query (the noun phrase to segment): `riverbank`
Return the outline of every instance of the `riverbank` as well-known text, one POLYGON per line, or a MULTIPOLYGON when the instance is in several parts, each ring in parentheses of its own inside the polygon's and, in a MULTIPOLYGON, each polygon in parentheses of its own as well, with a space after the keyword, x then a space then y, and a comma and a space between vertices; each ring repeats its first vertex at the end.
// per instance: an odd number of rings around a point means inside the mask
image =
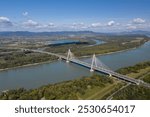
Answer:
MULTIPOLYGON (((121 90, 118 90, 126 85, 126 83, 120 82, 122 81, 107 76, 94 74, 94 75, 86 77, 81 77, 77 79, 65 81, 58 83, 53 83, 39 87, 40 88, 32 89, 28 90, 23 88, 19 88, 14 90, 7 90, 3 91, 0 95, 0 99, 11 100, 37 100, 45 99, 50 100, 68 100, 72 99, 79 100, 93 100, 97 99, 98 100, 102 100, 107 99, 107 97, 114 93, 117 89, 119 92, 115 93, 114 98, 110 98, 112 99, 129 99, 127 100, 134 99, 150 99, 150 90, 147 88, 143 87, 139 85, 132 85, 128 86, 121 90), (133 92, 131 97, 129 92, 133 92), (142 93, 143 91, 142 96, 141 95, 141 91, 142 93), (126 97, 124 98, 124 93, 126 97), (131 89, 135 88, 134 89, 134 90, 131 89)), ((137 70, 140 73, 134 73, 138 75, 140 79, 145 73, 143 75, 143 70, 149 68, 149 62, 143 62, 145 63, 140 63, 134 66, 133 66, 126 68, 121 68, 125 70, 128 69, 127 75, 132 75, 133 71, 137 70)), ((135 78, 138 76, 134 77, 135 78)))
MULTIPOLYGON (((21 68, 25 67, 29 67, 43 64, 50 63, 57 61, 58 60, 51 60, 49 61, 40 62, 38 63, 28 64, 20 66, 12 67, 10 68, 0 69, 0 73, 2 71, 7 71, 8 70, 21 68)), ((145 44, 146 42, 145 43, 138 47, 131 48, 123 50, 116 51, 102 54, 97 54, 96 56, 108 55, 111 54, 123 52, 133 50, 138 48, 145 44)), ((90 55, 85 56, 77 57, 80 59, 84 58, 88 58, 92 56, 90 55)), ((150 41, 146 41, 149 42, 150 42, 150 41)))
POLYGON ((27 67, 30 67, 39 65, 49 63, 55 62, 57 60, 51 60, 51 61, 39 62, 41 63, 28 64, 20 66, 12 67, 10 68, 0 69, 0 73, 2 71, 5 71, 15 69, 27 67))
MULTIPOLYGON (((110 54, 114 54, 114 53, 126 52, 127 51, 133 50, 139 48, 140 46, 139 47, 134 47, 135 48, 125 49, 125 50, 119 50, 120 51, 108 52, 108 53, 103 53, 103 54, 96 54, 96 56, 102 56, 102 55, 110 55, 110 54)), ((91 55, 83 56, 77 58, 88 58, 91 57, 91 55)), ((141 45, 142 46, 142 45, 141 45)))
MULTIPOLYGON (((57 61, 58 60, 53 60, 51 61, 47 61, 38 63, 28 64, 20 66, 12 67, 10 68, 0 69, 0 73, 2 71, 7 71, 8 70, 21 68, 25 67, 29 67, 43 64, 50 63, 57 61)), ((119 51, 112 52, 101 54, 97 54, 96 56, 106 55, 116 53, 122 52, 135 49, 137 48, 130 48, 132 49, 128 49, 119 51)), ((90 55, 86 56, 77 57, 80 59, 81 58, 88 58, 92 56, 90 55)))
MULTIPOLYGON (((96 54, 96 56, 100 56, 113 54, 117 53, 124 52, 136 49, 140 47, 146 43, 149 42, 150 42, 150 41, 146 41, 144 44, 140 45, 140 46, 127 49, 115 51, 114 52, 110 52, 101 54, 96 54)), ((86 55, 88 56, 82 56, 78 58, 88 58, 92 56, 90 55, 86 55)))

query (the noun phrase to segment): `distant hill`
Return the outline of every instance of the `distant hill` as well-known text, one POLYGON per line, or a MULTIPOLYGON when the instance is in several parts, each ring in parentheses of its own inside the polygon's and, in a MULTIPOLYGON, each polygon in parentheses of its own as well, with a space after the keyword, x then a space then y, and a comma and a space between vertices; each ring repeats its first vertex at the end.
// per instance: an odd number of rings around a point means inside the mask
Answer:
POLYGON ((135 31, 131 31, 118 33, 119 34, 125 35, 126 34, 132 34, 145 35, 149 35, 150 37, 150 31, 146 31, 136 30, 135 31))
POLYGON ((13 32, 10 31, 6 32, 0 32, 0 36, 53 36, 57 35, 55 36, 61 35, 65 35, 63 36, 68 35, 80 35, 83 34, 81 35, 86 34, 88 35, 89 34, 94 34, 94 32, 90 31, 68 31, 54 32, 33 32, 23 31, 19 31, 13 32))
POLYGON ((150 37, 150 32, 148 31, 142 31, 138 30, 136 31, 126 32, 122 32, 108 33, 104 33, 89 31, 68 31, 52 32, 33 32, 23 31, 19 31, 11 32, 13 31, 0 32, 0 36, 61 36, 76 35, 94 35, 92 34, 97 35, 149 35, 150 37))

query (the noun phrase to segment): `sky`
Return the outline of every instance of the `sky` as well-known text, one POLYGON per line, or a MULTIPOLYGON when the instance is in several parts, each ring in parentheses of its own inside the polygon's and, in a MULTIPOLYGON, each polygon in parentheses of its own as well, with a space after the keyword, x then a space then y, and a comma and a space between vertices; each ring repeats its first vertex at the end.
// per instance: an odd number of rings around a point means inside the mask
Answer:
POLYGON ((36 32, 47 31, 86 31, 84 30, 99 32, 117 32, 137 30, 143 30, 150 31, 150 0, 0 0, 0 31, 32 31, 36 32))

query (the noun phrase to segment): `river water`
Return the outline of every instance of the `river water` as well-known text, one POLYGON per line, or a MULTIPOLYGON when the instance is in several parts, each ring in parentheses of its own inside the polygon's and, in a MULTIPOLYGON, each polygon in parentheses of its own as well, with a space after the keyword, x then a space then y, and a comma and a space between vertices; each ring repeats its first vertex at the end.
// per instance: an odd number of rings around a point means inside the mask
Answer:
MULTIPOLYGON (((0 91, 11 89, 14 89, 22 87, 29 89, 32 88, 36 88, 46 84, 59 82, 63 81, 70 80, 77 78, 79 78, 83 76, 88 76, 92 74, 89 71, 89 69, 70 63, 69 64, 63 61, 55 61, 55 62, 43 64, 41 65, 27 67, 14 69, 0 72, 0 91)), ((110 68, 113 70, 116 70, 122 67, 131 66, 129 65, 134 65, 137 63, 150 60, 150 41, 148 42, 145 43, 145 44, 138 48, 131 50, 115 53, 110 54, 106 55, 97 56, 98 59, 100 60, 110 68)), ((90 62, 91 60, 92 59, 86 58, 85 57, 84 61, 90 62)))

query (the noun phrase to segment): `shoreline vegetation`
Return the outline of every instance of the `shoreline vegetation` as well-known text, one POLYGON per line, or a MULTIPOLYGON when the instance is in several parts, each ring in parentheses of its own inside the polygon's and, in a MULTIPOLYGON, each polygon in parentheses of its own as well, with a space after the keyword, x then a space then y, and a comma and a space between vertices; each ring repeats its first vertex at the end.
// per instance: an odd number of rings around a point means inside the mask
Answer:
MULTIPOLYGON (((30 67, 43 64, 47 63, 51 63, 55 61, 57 61, 57 57, 54 57, 56 58, 52 60, 48 60, 39 62, 26 64, 19 66, 12 67, 1 69, 0 68, 0 72, 9 70, 14 69, 16 69, 26 67, 30 67)), ((99 56, 112 54, 122 52, 133 50, 138 48, 147 42, 149 41, 145 41, 145 42, 136 47, 126 48, 128 49, 114 51, 110 52, 108 52, 101 54, 96 54, 96 56, 99 56)), ((82 59, 83 58, 88 58, 92 56, 90 55, 86 55, 84 56, 85 55, 77 57, 82 59)))
POLYGON ((57 57, 45 54, 37 53, 32 53, 28 52, 30 53, 27 52, 27 54, 23 52, 19 53, 16 53, 12 55, 11 54, 7 56, 3 57, 5 58, 0 63, 1 67, 0 65, 0 72, 2 71, 6 71, 8 70, 21 68, 25 67, 29 67, 38 65, 48 63, 50 63, 57 60, 57 57), (6 58, 6 62, 5 60, 6 58), (3 67, 5 68, 2 68, 3 67))
MULTIPOLYGON (((0 69, 0 73, 1 71, 7 71, 7 70, 11 70, 12 69, 24 68, 24 67, 32 67, 32 66, 41 65, 41 64, 50 63, 57 61, 57 59, 56 60, 49 60, 50 61, 38 62, 38 63, 33 63, 33 64, 26 64, 26 65, 16 66, 17 67, 5 68, 5 69, 0 69)), ((96 56, 101 56, 101 55, 109 55, 109 54, 119 53, 120 52, 130 51, 130 50, 136 49, 136 47, 133 48, 127 49, 126 50, 120 50, 121 51, 109 52, 109 53, 104 53, 104 54, 97 54, 96 56)), ((81 57, 78 57, 82 59, 82 58, 89 58, 89 57, 92 57, 89 55, 88 56, 81 56, 81 57)), ((138 48, 138 47, 137 47, 138 48)))
MULTIPOLYGON (((96 56, 100 56, 113 54, 117 53, 124 52, 136 49, 139 47, 133 47, 133 48, 126 49, 124 50, 120 50, 112 52, 105 53, 101 54, 96 54, 96 56)), ((88 56, 82 56, 78 58, 88 58, 92 56, 90 55, 86 55, 88 56)), ((138 46, 140 47, 141 46, 143 45, 138 46)))
POLYGON ((0 69, 0 72, 10 70, 21 68, 29 67, 41 65, 43 64, 55 62, 57 60, 49 60, 51 61, 40 62, 38 63, 28 64, 20 66, 12 67, 10 68, 0 69))
MULTIPOLYGON (((112 78, 114 77, 109 77, 105 75, 101 75, 95 74, 92 76, 88 76, 80 78, 78 78, 74 80, 65 81, 58 83, 41 86, 41 87, 34 89, 27 90, 23 88, 21 88, 13 90, 3 91, 0 95, 0 99, 5 100, 39 100, 43 99, 50 100, 66 100, 70 99, 79 100, 93 100, 98 99, 102 100, 106 99, 114 93, 116 94, 110 99, 125 99, 123 100, 139 99, 141 100, 150 99, 150 92, 149 88, 146 88, 141 86, 124 83, 119 80, 112 78), (122 89, 122 90, 119 89, 123 88, 122 89), (121 87, 126 87, 124 88, 121 87)), ((137 78, 141 79, 141 78, 145 81, 149 82, 150 80, 150 73, 149 75, 150 69, 150 61, 146 62, 144 62, 128 67, 119 69, 118 72, 124 74, 131 76, 133 76, 133 78, 137 78), (146 72, 142 73, 144 72, 142 71, 148 71, 146 72), (137 74, 138 75, 133 75, 133 74, 137 74)))

